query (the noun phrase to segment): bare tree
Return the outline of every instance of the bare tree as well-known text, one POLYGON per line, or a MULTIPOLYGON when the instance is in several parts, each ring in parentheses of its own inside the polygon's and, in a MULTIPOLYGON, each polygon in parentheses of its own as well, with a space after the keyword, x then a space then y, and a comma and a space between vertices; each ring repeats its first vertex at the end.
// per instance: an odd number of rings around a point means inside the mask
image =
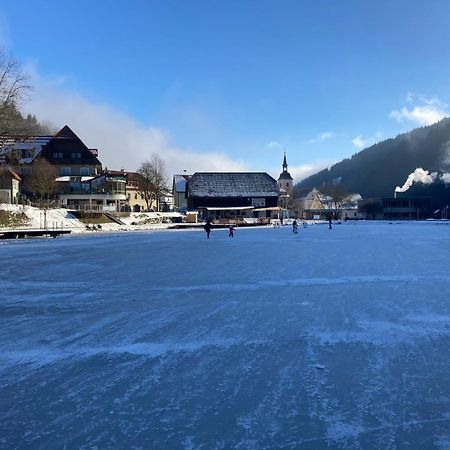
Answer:
POLYGON ((321 196, 319 197, 323 207, 327 210, 334 216, 332 217, 338 218, 339 212, 349 206, 351 202, 351 196, 345 186, 340 183, 338 184, 331 184, 321 187, 321 196))
POLYGON ((0 49, 0 136, 10 135, 11 136, 23 134, 24 122, 20 113, 18 107, 25 94, 31 88, 28 82, 28 76, 21 68, 18 62, 12 56, 8 56, 3 49, 0 49))
POLYGON ((152 154, 150 159, 142 163, 138 171, 141 176, 141 179, 139 183, 139 188, 147 205, 147 209, 150 209, 152 202, 155 201, 157 206, 157 210, 159 210, 159 199, 164 192, 168 190, 168 186, 167 175, 164 161, 156 153, 152 154))
POLYGON ((56 170, 46 159, 38 158, 32 163, 30 174, 25 176, 25 188, 29 196, 37 202, 39 207, 47 210, 51 201, 54 200, 58 191, 58 183, 56 180, 56 170))
POLYGON ((289 213, 293 213, 296 214, 294 201, 293 200, 290 195, 284 192, 282 192, 278 199, 278 207, 282 209, 282 210, 289 211, 289 213))

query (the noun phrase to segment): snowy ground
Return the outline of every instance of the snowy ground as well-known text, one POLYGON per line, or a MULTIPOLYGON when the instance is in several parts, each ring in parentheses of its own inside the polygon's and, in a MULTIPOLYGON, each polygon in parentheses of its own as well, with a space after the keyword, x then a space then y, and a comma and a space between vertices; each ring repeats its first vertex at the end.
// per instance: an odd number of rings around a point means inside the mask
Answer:
MULTIPOLYGON (((54 209, 48 209, 46 213, 47 217, 47 228, 58 228, 71 229, 75 231, 83 231, 86 225, 82 223, 66 210, 59 208, 54 209)), ((26 205, 0 204, 0 210, 4 210, 16 213, 24 213, 29 220, 28 226, 15 227, 15 229, 22 228, 40 229, 45 227, 45 222, 44 211, 38 208, 26 205)))
MULTIPOLYGON (((141 230, 167 229, 171 225, 170 218, 181 216, 177 213, 163 213, 155 212, 153 213, 131 213, 129 216, 121 217, 122 225, 115 223, 108 223, 102 224, 101 230, 96 230, 95 233, 106 232, 113 232, 141 230), (152 223, 152 222, 160 221, 164 223, 152 223)), ((86 224, 80 221, 72 214, 67 210, 63 208, 53 208, 46 211, 47 216, 46 221, 48 229, 69 229, 74 233, 88 233, 92 235, 93 231, 86 228, 86 224)), ((20 228, 39 229, 45 228, 45 222, 44 211, 36 207, 19 205, 5 204, 0 204, 0 210, 4 210, 16 213, 24 213, 29 220, 28 224, 20 227, 11 227, 14 229, 20 228)), ((1 229, 6 231, 6 228, 1 229)))
POLYGON ((290 228, 237 229, 234 239, 228 239, 225 230, 213 230, 209 241, 202 231, 160 231, 136 234, 82 236, 9 242, 0 244, 0 448, 161 448, 165 449, 216 448, 258 449, 265 448, 450 448, 450 226, 446 223, 354 223, 335 225, 331 231, 324 224, 300 230, 300 235, 293 235, 290 228))

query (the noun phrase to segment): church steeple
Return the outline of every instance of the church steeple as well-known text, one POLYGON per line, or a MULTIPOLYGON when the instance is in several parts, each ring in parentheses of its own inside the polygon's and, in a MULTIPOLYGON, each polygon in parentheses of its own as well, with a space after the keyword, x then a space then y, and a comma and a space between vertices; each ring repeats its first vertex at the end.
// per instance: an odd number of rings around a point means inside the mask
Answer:
POLYGON ((283 165, 282 163, 283 172, 287 172, 288 165, 287 162, 286 158, 286 154, 284 151, 283 165))
POLYGON ((282 166, 283 170, 281 174, 280 175, 279 179, 287 179, 292 180, 292 178, 288 171, 288 166, 287 161, 286 154, 284 151, 284 154, 282 166))
POLYGON ((280 190, 280 192, 286 193, 281 195, 286 195, 291 198, 293 198, 293 179, 289 172, 288 171, 288 166, 287 161, 286 154, 284 151, 284 154, 282 166, 283 170, 280 175, 278 179, 278 186, 280 190))

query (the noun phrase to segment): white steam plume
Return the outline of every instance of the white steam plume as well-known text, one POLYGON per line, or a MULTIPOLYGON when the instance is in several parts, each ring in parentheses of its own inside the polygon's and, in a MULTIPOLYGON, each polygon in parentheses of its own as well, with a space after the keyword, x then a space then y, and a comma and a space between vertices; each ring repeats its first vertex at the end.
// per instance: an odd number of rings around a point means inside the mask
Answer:
POLYGON ((397 186, 395 189, 395 192, 404 192, 408 190, 415 182, 419 182, 425 184, 430 184, 437 180, 437 172, 429 173, 430 172, 420 167, 410 174, 405 182, 402 187, 397 186))
POLYGON ((440 178, 444 183, 449 184, 450 182, 450 173, 448 172, 444 173, 440 176, 440 178))

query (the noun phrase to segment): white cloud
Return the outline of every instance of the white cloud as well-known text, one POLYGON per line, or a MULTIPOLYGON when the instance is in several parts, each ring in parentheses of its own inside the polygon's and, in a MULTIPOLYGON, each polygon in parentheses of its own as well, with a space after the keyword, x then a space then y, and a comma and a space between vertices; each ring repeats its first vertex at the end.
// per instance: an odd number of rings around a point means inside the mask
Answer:
POLYGON ((331 138, 335 136, 335 133, 331 132, 323 132, 319 134, 314 138, 309 140, 308 143, 309 144, 314 144, 331 138))
POLYGON ((354 146, 359 149, 363 149, 366 145, 366 142, 361 135, 360 135, 356 137, 351 141, 354 146))
POLYGON ((447 105, 443 103, 436 97, 428 98, 412 93, 408 93, 406 101, 412 106, 408 107, 403 107, 399 110, 392 110, 389 116, 393 119, 402 124, 409 122, 421 126, 430 125, 437 122, 448 115, 447 105))
POLYGON ((366 148, 380 141, 382 137, 382 133, 378 131, 374 136, 372 136, 365 138, 361 135, 359 135, 353 139, 352 139, 351 143, 352 141, 353 146, 360 150, 364 148, 366 148))
POLYGON ((285 149, 285 146, 282 144, 274 140, 267 143, 266 146, 268 149, 275 150, 280 150, 285 149))
POLYGON ((173 144, 168 133, 150 124, 142 124, 120 111, 108 105, 95 102, 65 88, 64 78, 45 79, 31 68, 27 68, 31 75, 34 88, 31 99, 26 106, 27 111, 36 115, 40 121, 47 121, 59 128, 67 124, 85 142, 88 147, 99 149, 99 158, 106 167, 113 169, 124 168, 130 170, 136 170, 142 162, 150 157, 152 153, 156 153, 165 161, 168 174, 181 173, 185 170, 189 173, 196 171, 241 171, 248 170, 247 164, 242 161, 232 159, 224 153, 212 151, 200 151, 192 149, 180 148, 173 144))
POLYGON ((404 107, 399 111, 395 110, 390 113, 390 117, 396 120, 400 123, 404 123, 405 121, 409 121, 422 126, 426 125, 430 125, 437 122, 446 116, 446 113, 433 107, 425 106, 416 106, 411 109, 404 107))

